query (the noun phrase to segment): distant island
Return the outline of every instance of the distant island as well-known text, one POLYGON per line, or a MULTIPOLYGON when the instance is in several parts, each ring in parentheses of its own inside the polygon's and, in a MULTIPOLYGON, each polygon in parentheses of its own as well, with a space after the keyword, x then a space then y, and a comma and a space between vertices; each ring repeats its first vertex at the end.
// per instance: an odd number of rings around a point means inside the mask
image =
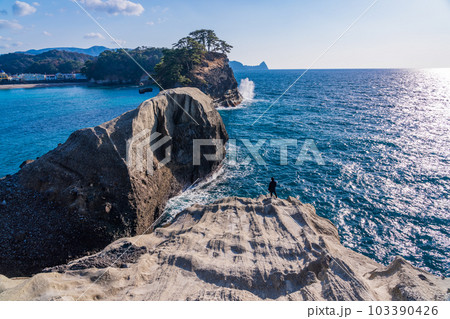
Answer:
POLYGON ((19 52, 14 52, 17 53, 23 53, 33 55, 37 55, 51 51, 55 50, 60 51, 64 51, 78 53, 84 54, 92 56, 98 56, 103 52, 112 49, 102 46, 93 46, 91 47, 86 49, 74 47, 64 47, 52 48, 36 49, 32 49, 27 51, 19 52))
POLYGON ((238 71, 257 70, 269 70, 268 66, 267 65, 264 61, 262 62, 258 65, 254 66, 244 65, 243 63, 236 61, 230 61, 229 64, 233 71, 238 71))

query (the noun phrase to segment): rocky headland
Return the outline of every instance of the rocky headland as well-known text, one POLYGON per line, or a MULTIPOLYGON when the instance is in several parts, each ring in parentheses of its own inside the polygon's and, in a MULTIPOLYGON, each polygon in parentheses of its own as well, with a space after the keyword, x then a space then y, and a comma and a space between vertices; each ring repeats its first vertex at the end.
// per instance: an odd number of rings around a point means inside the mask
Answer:
MULTIPOLYGON (((24 162, 17 174, 0 179, 0 273, 9 276, 31 275, 49 266, 64 263, 71 259, 98 251, 113 241, 120 238, 144 233, 161 214, 168 199, 212 172, 220 165, 220 161, 206 161, 203 157, 200 165, 192 165, 193 139, 228 139, 222 120, 211 99, 197 88, 179 88, 161 92, 158 96, 144 102, 137 108, 99 126, 80 130, 73 133, 64 144, 37 159, 24 162), (142 167, 127 164, 127 141, 131 141, 136 152, 147 153, 152 133, 158 133, 152 143, 165 142, 154 152, 150 163, 143 161, 142 167), (170 150, 171 161, 165 165, 161 165, 165 158, 170 150)), ((211 153, 206 147, 203 152, 211 153)))
POLYGON ((163 50, 164 55, 161 60, 155 67, 155 78, 159 86, 166 88, 183 87, 196 87, 212 98, 216 107, 232 107, 236 106, 242 102, 243 98, 239 92, 238 85, 228 59, 227 55, 233 47, 225 41, 218 38, 213 30, 201 29, 190 33, 173 44, 172 49, 167 49, 163 50))
POLYGON ((169 227, 158 228, 151 234, 121 239, 111 244, 99 253, 76 260, 64 265, 51 268, 30 278, 7 278, 0 275, 0 300, 402 300, 445 300, 448 296, 450 280, 436 277, 411 265, 399 256, 386 267, 340 244, 338 230, 329 220, 319 217, 313 207, 293 198, 285 200, 262 197, 255 199, 231 197, 223 199, 206 206, 195 205, 181 213, 169 227))
POLYGON ((209 95, 213 99, 214 103, 217 107, 234 107, 238 105, 242 102, 243 98, 238 90, 238 84, 236 80, 232 69, 229 64, 229 60, 225 54, 214 52, 207 52, 201 64, 195 67, 191 72, 192 86, 199 88, 203 92, 209 95))

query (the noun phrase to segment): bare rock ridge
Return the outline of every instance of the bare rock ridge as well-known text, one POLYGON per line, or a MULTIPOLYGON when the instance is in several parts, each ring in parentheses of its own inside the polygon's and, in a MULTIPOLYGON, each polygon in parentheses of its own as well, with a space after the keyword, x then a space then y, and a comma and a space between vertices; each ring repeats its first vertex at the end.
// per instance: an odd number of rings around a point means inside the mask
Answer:
MULTIPOLYGON (((207 161, 202 157, 201 165, 193 166, 193 139, 221 139, 226 141, 228 137, 222 120, 209 97, 196 88, 178 88, 161 92, 158 96, 144 102, 139 107, 97 127, 83 129, 73 133, 65 143, 34 161, 24 162, 19 173, 0 179, 0 198, 6 205, 0 205, 0 273, 9 276, 29 275, 49 266, 65 263, 69 258, 84 256, 88 253, 98 251, 119 238, 144 233, 162 212, 168 199, 212 172, 220 165, 220 161, 207 161), (127 141, 131 141, 130 158, 142 155, 144 161, 140 167, 135 157, 127 166, 127 141), (160 142, 164 141, 160 148, 153 151, 153 159, 146 156, 150 145, 160 142), (165 166, 161 165, 166 156, 170 150, 171 160, 165 166)), ((216 150, 206 147, 201 150, 208 155, 216 150)))
POLYGON ((111 244, 100 253, 73 261, 67 264, 49 269, 30 278, 7 278, 0 275, 0 300, 267 300, 444 300, 448 297, 449 279, 441 279, 412 266, 399 256, 386 267, 341 245, 337 229, 329 220, 319 217, 312 206, 304 204, 293 198, 285 200, 262 197, 254 199, 232 197, 223 199, 206 206, 195 205, 181 213, 170 226, 156 229, 153 233, 137 237, 121 239, 111 244))

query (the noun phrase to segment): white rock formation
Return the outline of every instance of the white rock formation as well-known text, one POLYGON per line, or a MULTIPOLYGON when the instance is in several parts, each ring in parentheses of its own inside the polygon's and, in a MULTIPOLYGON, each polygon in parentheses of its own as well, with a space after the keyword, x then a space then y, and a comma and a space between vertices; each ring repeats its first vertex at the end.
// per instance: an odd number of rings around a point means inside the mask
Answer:
POLYGON ((195 205, 179 215, 173 224, 165 228, 158 228, 151 234, 118 240, 106 248, 101 253, 76 260, 66 265, 54 268, 52 272, 38 274, 29 279, 0 277, 0 300, 259 300, 264 299, 287 300, 446 300, 450 284, 449 279, 441 279, 412 266, 399 256, 387 268, 372 260, 341 245, 337 230, 329 220, 319 217, 312 206, 304 204, 293 198, 285 200, 262 197, 253 199, 231 197, 206 206, 195 205), (105 268, 114 262, 113 266, 105 268))

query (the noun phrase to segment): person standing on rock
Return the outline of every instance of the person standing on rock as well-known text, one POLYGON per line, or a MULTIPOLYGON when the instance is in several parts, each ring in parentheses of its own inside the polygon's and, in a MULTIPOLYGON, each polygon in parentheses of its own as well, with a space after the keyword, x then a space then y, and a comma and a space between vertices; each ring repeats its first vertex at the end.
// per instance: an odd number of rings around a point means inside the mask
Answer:
POLYGON ((271 198, 273 195, 274 194, 277 199, 277 197, 276 188, 277 184, 275 180, 274 181, 274 176, 273 178, 272 176, 271 181, 269 184, 268 190, 270 193, 271 198))

